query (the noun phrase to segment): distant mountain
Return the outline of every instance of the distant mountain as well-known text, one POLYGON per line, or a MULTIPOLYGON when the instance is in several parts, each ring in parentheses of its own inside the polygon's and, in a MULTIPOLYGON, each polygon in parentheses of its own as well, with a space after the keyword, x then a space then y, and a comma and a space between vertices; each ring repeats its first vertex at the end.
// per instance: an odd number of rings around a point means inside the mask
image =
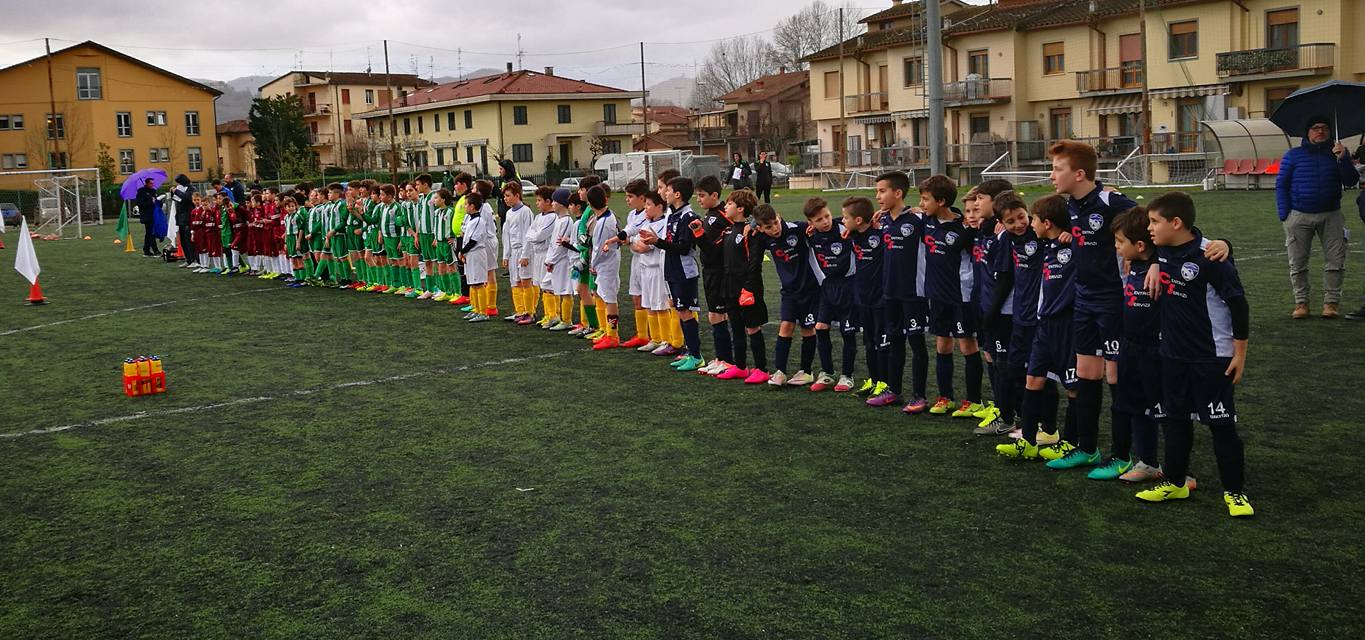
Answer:
MULTIPOLYGON (((505 72, 505 69, 489 68, 482 68, 465 72, 464 79, 500 74, 505 72)), ((444 84, 459 81, 461 78, 454 76, 444 76, 433 79, 438 84, 444 84)))

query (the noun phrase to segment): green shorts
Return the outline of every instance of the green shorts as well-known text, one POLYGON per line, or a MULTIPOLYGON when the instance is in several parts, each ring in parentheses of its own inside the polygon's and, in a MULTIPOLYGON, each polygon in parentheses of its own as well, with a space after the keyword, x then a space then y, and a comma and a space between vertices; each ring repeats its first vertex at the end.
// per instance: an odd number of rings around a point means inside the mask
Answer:
POLYGON ((294 257, 298 255, 297 248, 297 238, 292 235, 288 235, 284 238, 285 244, 285 252, 288 257, 294 257))
POLYGON ((385 256, 391 259, 397 260, 402 258, 400 238, 387 236, 382 238, 383 245, 382 249, 385 256))
POLYGON ((312 252, 322 252, 324 249, 324 236, 321 234, 314 234, 312 238, 307 241, 312 252))
POLYGON ((436 248, 432 246, 434 239, 434 234, 426 233, 419 233, 418 242, 421 258, 424 261, 432 261, 436 260, 436 248))
POLYGON ((446 242, 438 242, 435 253, 437 261, 449 264, 454 262, 454 254, 452 246, 446 242))
POLYGON ((349 243, 343 235, 334 235, 330 241, 329 252, 334 258, 344 258, 348 256, 350 250, 349 243))
POLYGON ((363 238, 364 242, 363 246, 366 250, 376 254, 382 252, 383 246, 379 231, 377 227, 370 227, 365 230, 363 238))
POLYGON ((414 240, 411 235, 405 233, 401 238, 401 243, 402 253, 405 255, 415 255, 419 252, 417 252, 414 240))

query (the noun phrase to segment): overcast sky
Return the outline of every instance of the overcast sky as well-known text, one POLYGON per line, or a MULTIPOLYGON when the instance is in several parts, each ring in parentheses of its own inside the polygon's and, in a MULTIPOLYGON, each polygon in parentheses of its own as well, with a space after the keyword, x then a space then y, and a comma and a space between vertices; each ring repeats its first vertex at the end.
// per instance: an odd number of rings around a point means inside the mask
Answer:
MULTIPOLYGON (((638 41, 645 40, 649 84, 680 75, 693 76, 693 63, 703 61, 711 40, 770 29, 777 20, 796 11, 803 3, 798 0, 698 0, 629 3, 618 0, 512 0, 508 2, 472 2, 468 0, 407 0, 401 3, 366 0, 245 0, 229 3, 144 0, 124 8, 121 3, 68 0, 43 0, 7 14, 0 24, 0 67, 43 54, 43 37, 53 38, 53 50, 86 40, 94 40, 184 76, 223 80, 249 75, 278 76, 301 65, 304 69, 383 72, 382 40, 389 39, 390 70, 448 77, 481 68, 499 68, 516 61, 517 33, 522 34, 523 66, 531 70, 554 65, 560 75, 638 87, 638 41)), ((890 1, 855 0, 847 5, 862 15, 891 6, 890 1)), ((986 4, 988 0, 966 0, 973 4, 986 4)))

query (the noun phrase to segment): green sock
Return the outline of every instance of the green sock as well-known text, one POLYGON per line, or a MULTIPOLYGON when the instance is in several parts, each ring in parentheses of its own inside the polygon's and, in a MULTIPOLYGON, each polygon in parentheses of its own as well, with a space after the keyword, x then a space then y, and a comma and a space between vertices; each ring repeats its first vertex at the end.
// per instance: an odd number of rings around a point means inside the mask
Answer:
POLYGON ((417 268, 412 268, 410 273, 412 285, 411 286, 416 290, 421 291, 421 279, 420 270, 417 268))
POLYGON ((401 268, 395 265, 390 265, 388 271, 388 280, 387 285, 391 288, 396 288, 402 286, 399 284, 401 280, 400 271, 401 268))
POLYGON ((584 305, 584 315, 586 315, 587 325, 594 330, 601 328, 599 326, 597 315, 595 312, 595 305, 584 305))

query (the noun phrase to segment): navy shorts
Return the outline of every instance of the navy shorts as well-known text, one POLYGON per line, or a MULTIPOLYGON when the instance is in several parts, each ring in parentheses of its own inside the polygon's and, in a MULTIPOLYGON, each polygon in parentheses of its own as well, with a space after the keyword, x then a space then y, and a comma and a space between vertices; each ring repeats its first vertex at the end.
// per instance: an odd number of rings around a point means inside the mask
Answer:
POLYGON ((680 311, 699 311, 698 285, 697 278, 690 278, 683 281, 668 281, 668 285, 674 308, 680 311))
POLYGON ((731 324, 738 323, 747 329, 762 328, 768 321, 768 311, 763 297, 760 293, 755 295, 754 304, 747 306, 740 306, 738 298, 730 298, 726 300, 728 319, 731 324))
POLYGON ((827 278, 821 286, 816 313, 816 322, 824 324, 845 323, 849 317, 852 303, 853 283, 845 278, 827 278))
POLYGON ((1133 415, 1148 415, 1154 418, 1160 418, 1159 409, 1162 399, 1162 363, 1156 346, 1139 344, 1128 341, 1122 343, 1118 363, 1118 392, 1116 404, 1120 411, 1133 415))
POLYGON ((819 302, 820 291, 816 287, 806 291, 791 293, 782 292, 778 319, 782 322, 792 322, 803 329, 813 328, 816 323, 816 314, 819 302))
POLYGON ((982 327, 978 332, 978 342, 981 348, 990 354, 993 362, 999 363, 1006 362, 1009 356, 1013 331, 1011 315, 1003 315, 993 322, 985 319, 981 323, 982 327))
POLYGON ((1069 313, 1045 318, 1040 318, 1027 365, 1027 375, 1034 377, 1048 377, 1062 383, 1065 388, 1070 389, 1077 383, 1076 366, 1076 354, 1072 339, 1073 319, 1069 313))
POLYGON ((727 312, 727 300, 725 289, 726 281, 723 269, 707 269, 702 272, 702 284, 708 312, 712 313, 723 314, 727 312))
POLYGON ((1112 306, 1104 307, 1075 304, 1073 318, 1074 325, 1073 334, 1076 354, 1099 356, 1111 361, 1118 360, 1119 340, 1122 324, 1122 297, 1116 296, 1112 306))
POLYGON ((884 341, 882 308, 878 307, 857 306, 851 315, 851 323, 854 316, 858 327, 863 332, 865 341, 873 344, 878 351, 889 347, 889 343, 884 341))
POLYGON ((932 300, 929 304, 929 329, 932 334, 939 337, 962 338, 974 338, 978 327, 976 310, 977 306, 971 303, 948 303, 932 300))
POLYGON ((923 335, 928 327, 929 317, 929 305, 926 299, 904 300, 886 299, 883 304, 883 332, 890 337, 923 335))
POLYGON ((1037 329, 1037 325, 1014 325, 1009 342, 1008 365, 1013 368, 1026 368, 1030 357, 1037 329))
POLYGON ((1160 407, 1168 416, 1186 416, 1210 426, 1232 425, 1237 422, 1232 382, 1225 372, 1231 359, 1220 359, 1216 362, 1188 362, 1164 358, 1161 363, 1162 371, 1162 401, 1160 407))

